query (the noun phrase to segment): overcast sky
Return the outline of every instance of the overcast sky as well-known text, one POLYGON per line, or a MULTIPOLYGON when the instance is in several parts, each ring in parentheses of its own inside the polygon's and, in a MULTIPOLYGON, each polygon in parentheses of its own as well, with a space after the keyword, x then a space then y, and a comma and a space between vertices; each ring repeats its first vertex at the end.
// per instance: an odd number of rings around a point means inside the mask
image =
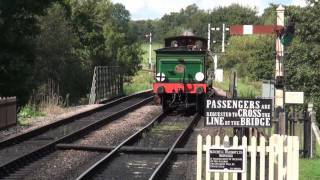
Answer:
POLYGON ((168 14, 171 12, 178 12, 182 8, 184 8, 189 5, 195 3, 199 7, 206 10, 208 9, 212 9, 219 6, 227 6, 233 3, 237 3, 246 6, 252 7, 256 7, 260 14, 262 15, 263 9, 267 7, 269 3, 273 3, 287 5, 296 5, 305 6, 305 0, 266 0, 268 1, 260 0, 111 0, 115 3, 120 3, 125 5, 126 9, 130 11, 132 20, 136 20, 147 19, 152 19, 161 18, 164 14, 168 14))

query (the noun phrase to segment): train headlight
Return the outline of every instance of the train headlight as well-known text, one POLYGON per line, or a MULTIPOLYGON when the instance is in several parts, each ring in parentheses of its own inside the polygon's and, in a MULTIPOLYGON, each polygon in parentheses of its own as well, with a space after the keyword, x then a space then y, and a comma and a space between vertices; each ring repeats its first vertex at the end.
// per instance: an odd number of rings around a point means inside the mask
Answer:
POLYGON ((165 80, 165 74, 163 73, 157 73, 156 76, 156 80, 161 82, 165 80))
POLYGON ((195 79, 198 81, 203 81, 204 79, 204 74, 201 72, 199 72, 195 74, 195 79))

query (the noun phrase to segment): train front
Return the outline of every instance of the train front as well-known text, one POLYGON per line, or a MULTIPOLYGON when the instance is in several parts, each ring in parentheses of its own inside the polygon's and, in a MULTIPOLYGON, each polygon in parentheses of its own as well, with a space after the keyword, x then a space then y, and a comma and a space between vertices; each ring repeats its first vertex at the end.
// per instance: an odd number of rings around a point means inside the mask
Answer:
POLYGON ((206 81, 206 77, 207 39, 194 36, 178 36, 165 39, 165 47, 161 49, 156 50, 156 81, 153 85, 153 91, 161 101, 162 106, 164 111, 171 107, 187 107, 195 105, 198 111, 203 111, 204 97, 207 90, 206 81))

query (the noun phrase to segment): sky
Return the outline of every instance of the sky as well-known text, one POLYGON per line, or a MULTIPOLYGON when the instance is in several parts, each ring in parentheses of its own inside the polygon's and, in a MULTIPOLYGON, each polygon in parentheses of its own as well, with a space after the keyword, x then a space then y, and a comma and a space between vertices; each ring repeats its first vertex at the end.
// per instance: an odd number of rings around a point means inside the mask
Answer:
POLYGON ((221 6, 227 6, 234 3, 240 4, 244 6, 256 7, 259 15, 263 13, 264 8, 268 7, 268 4, 271 3, 287 5, 295 5, 304 6, 306 5, 305 0, 246 0, 112 0, 113 3, 120 3, 124 5, 126 9, 130 11, 131 17, 134 20, 151 19, 160 19, 164 14, 168 14, 171 12, 179 12, 183 8, 191 4, 195 3, 200 9, 204 9, 206 10, 221 6))

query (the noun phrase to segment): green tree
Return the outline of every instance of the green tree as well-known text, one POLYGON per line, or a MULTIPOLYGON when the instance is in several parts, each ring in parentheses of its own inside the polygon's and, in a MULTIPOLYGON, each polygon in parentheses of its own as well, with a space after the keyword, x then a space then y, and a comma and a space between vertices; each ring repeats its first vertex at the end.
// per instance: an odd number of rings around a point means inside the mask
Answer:
MULTIPOLYGON (((308 0, 308 5, 304 8, 300 9, 296 8, 291 12, 294 17, 296 21, 296 31, 295 37, 291 45, 287 49, 288 53, 284 60, 285 66, 285 73, 286 87, 288 90, 301 91, 305 92, 306 101, 314 103, 317 114, 320 114, 320 71, 319 73, 320 65, 320 33, 318 30, 320 27, 320 22, 319 18, 320 12, 320 3, 313 0, 308 0)), ((317 116, 318 121, 320 121, 320 116, 317 116)))
POLYGON ((254 36, 235 36, 230 38, 228 47, 225 54, 221 56, 220 64, 221 64, 223 68, 228 69, 237 69, 238 75, 243 77, 247 76, 254 80, 269 79, 273 79, 274 69, 274 42, 275 36, 266 36, 256 35, 254 36))
POLYGON ((71 8, 71 18, 73 26, 80 43, 75 49, 76 54, 87 69, 86 71, 92 73, 94 66, 114 66, 121 65, 124 75, 129 76, 134 75, 140 67, 139 65, 141 60, 142 52, 138 39, 135 33, 135 27, 130 22, 130 14, 122 4, 113 4, 108 0, 91 0, 85 1, 69 0, 68 2, 71 8))
POLYGON ((37 16, 42 15, 52 1, 50 0, 35 1, 27 0, 22 1, 20 0, 1 0, 0 3, 0 96, 17 96, 20 103, 26 102, 33 86, 32 78, 33 74, 35 55, 35 38, 39 31, 37 24, 37 16))
POLYGON ((37 87, 41 89, 46 84, 50 81, 59 87, 59 95, 65 97, 68 93, 72 103, 89 92, 88 86, 91 80, 89 73, 83 70, 86 68, 82 66, 81 62, 76 55, 73 48, 76 47, 78 43, 78 39, 73 31, 71 24, 67 17, 66 11, 64 7, 58 3, 54 3, 47 11, 46 15, 39 18, 40 32, 36 40, 37 44, 36 54, 37 56, 37 63, 35 63, 34 81, 37 87))

